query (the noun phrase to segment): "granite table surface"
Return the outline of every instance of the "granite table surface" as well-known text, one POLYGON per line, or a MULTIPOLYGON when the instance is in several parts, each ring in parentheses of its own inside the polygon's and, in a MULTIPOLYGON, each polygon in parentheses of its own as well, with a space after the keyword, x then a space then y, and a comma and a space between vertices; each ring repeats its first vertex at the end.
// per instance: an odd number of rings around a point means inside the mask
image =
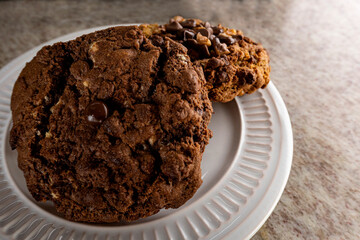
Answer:
POLYGON ((262 43, 270 53, 272 70, 271 79, 280 92, 287 106, 292 123, 294 140, 294 152, 292 168, 288 182, 280 201, 267 221, 253 237, 255 239, 360 239, 360 63, 360 2, 355 0, 342 1, 334 0, 303 1, 287 0, 234 0, 212 1, 208 0, 150 1, 133 1, 0 1, 0 67, 26 51, 46 41, 65 34, 91 27, 122 23, 158 22, 163 24, 170 17, 177 15, 199 18, 242 30, 248 36, 262 43))

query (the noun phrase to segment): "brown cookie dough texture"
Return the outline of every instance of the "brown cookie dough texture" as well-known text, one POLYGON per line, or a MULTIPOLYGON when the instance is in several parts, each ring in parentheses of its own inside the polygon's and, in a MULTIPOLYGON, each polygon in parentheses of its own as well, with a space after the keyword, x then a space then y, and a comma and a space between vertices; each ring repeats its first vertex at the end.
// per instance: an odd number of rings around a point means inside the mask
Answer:
POLYGON ((211 131, 207 128, 213 111, 204 86, 205 82, 201 67, 193 64, 187 54, 187 49, 182 45, 166 37, 158 37, 159 45, 155 47, 136 26, 111 28, 82 36, 72 41, 47 46, 40 50, 34 59, 26 65, 15 84, 11 101, 11 108, 13 115, 13 125, 10 142, 12 147, 17 149, 19 167, 24 173, 28 188, 35 199, 39 201, 53 200, 57 210, 70 220, 89 222, 111 222, 136 220, 156 213, 163 208, 177 208, 190 199, 202 183, 200 164, 203 151, 211 136, 211 131))
POLYGON ((188 48, 188 52, 194 64, 202 67, 205 75, 206 83, 206 87, 209 92, 209 97, 211 101, 226 102, 230 101, 236 97, 252 93, 260 88, 265 88, 270 80, 269 76, 270 70, 268 53, 261 45, 244 36, 241 31, 224 27, 220 25, 214 26, 207 22, 204 22, 198 19, 186 19, 178 16, 171 19, 169 23, 164 25, 148 24, 139 26, 149 38, 156 38, 156 36, 166 36, 175 40, 188 48))

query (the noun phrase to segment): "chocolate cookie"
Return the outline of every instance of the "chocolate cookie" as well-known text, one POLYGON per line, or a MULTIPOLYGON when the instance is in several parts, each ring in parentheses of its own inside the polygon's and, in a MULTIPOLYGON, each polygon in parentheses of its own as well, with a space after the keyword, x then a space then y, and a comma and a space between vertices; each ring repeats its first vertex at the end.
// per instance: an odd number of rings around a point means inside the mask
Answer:
POLYGON ((207 128, 213 111, 204 86, 205 82, 201 67, 193 65, 184 46, 166 37, 159 37, 155 47, 136 26, 110 28, 83 36, 68 42, 62 42, 42 48, 33 60, 26 65, 15 84, 11 100, 11 107, 13 118, 10 140, 12 148, 18 150, 18 165, 24 173, 28 188, 33 197, 39 201, 53 201, 57 210, 70 220, 89 222, 111 222, 136 220, 156 213, 163 208, 177 208, 191 198, 202 183, 200 164, 204 149, 211 136, 211 131, 207 128))
POLYGON ((260 88, 265 88, 269 81, 269 76, 270 70, 268 53, 261 45, 244 36, 241 31, 224 27, 220 25, 214 26, 207 22, 204 22, 198 19, 185 19, 178 16, 171 19, 169 23, 161 26, 154 24, 140 26, 144 33, 151 38, 155 36, 166 36, 171 38, 182 44, 188 48, 188 52, 194 64, 201 66, 204 72, 206 81, 206 87, 209 92, 209 97, 212 101, 225 102, 231 101, 234 97, 252 93, 260 88))

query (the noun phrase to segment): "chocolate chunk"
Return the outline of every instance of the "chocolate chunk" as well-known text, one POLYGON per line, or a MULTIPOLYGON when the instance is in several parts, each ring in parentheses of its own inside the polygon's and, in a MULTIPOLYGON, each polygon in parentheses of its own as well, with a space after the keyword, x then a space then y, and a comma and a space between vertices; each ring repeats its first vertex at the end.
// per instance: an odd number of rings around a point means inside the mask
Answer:
POLYGON ((178 22, 171 22, 173 23, 166 24, 165 27, 166 31, 171 32, 175 32, 181 29, 183 29, 182 25, 178 22))
POLYGON ((182 25, 182 27, 187 28, 192 28, 196 27, 196 21, 193 19, 190 19, 186 20, 182 22, 179 23, 182 25))
POLYGON ((254 83, 255 79, 254 73, 251 71, 247 69, 242 69, 236 73, 237 77, 238 77, 238 81, 240 85, 245 85, 245 83, 250 84, 254 83))
POLYGON ((251 84, 253 84, 255 82, 255 78, 253 73, 251 72, 248 73, 250 74, 247 74, 245 78, 246 82, 246 83, 251 84))
POLYGON ((216 37, 218 37, 221 43, 225 43, 227 45, 231 45, 235 43, 236 41, 235 39, 230 36, 223 35, 219 35, 216 37))
POLYGON ((230 52, 227 47, 226 44, 222 43, 221 44, 215 45, 214 48, 217 54, 221 56, 222 55, 227 54, 231 53, 230 52))
POLYGON ((224 30, 223 29, 216 26, 214 27, 212 27, 213 33, 213 34, 217 35, 224 32, 224 30))
POLYGON ((223 65, 224 65, 223 61, 222 61, 219 59, 212 57, 214 58, 209 59, 208 64, 207 62, 206 68, 215 69, 223 65))
POLYGON ((104 103, 100 101, 93 101, 86 109, 86 111, 87 121, 92 124, 99 124, 103 122, 108 116, 108 109, 105 103, 104 103))
POLYGON ((196 93, 199 89, 200 85, 199 86, 198 76, 195 70, 187 70, 186 71, 182 71, 181 76, 182 74, 182 81, 177 84, 177 88, 178 86, 179 88, 192 93, 196 93))
POLYGON ((221 43, 219 39, 220 38, 213 38, 213 41, 212 42, 216 55, 219 56, 230 53, 230 51, 228 49, 226 44, 225 43, 221 43))

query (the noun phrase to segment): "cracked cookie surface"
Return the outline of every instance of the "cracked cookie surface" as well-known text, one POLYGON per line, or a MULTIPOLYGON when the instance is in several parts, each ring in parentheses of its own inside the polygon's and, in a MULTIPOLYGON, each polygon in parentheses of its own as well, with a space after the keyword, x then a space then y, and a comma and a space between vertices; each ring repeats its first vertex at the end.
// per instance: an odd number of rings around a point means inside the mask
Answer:
POLYGON ((11 100, 11 108, 13 116, 13 126, 10 136, 11 147, 18 150, 18 165, 23 172, 30 192, 37 201, 53 201, 57 210, 68 220, 90 222, 106 222, 129 221, 153 215, 163 208, 177 208, 192 197, 201 184, 201 171, 200 166, 202 155, 211 135, 211 131, 207 128, 213 111, 205 87, 205 81, 201 67, 192 63, 184 46, 166 37, 159 37, 160 44, 156 46, 149 41, 137 26, 111 28, 82 36, 72 41, 47 46, 40 50, 35 58, 26 65, 15 84, 11 100))
POLYGON ((166 36, 173 39, 187 47, 190 56, 194 64, 201 66, 204 72, 210 100, 220 102, 226 102, 230 101, 236 97, 252 93, 260 88, 265 88, 270 80, 269 76, 270 72, 269 59, 269 55, 262 45, 253 41, 244 35, 241 31, 225 27, 220 25, 214 26, 207 22, 197 19, 185 19, 178 16, 171 19, 168 24, 163 25, 151 24, 145 24, 140 26, 147 36, 156 41, 157 36, 166 36))

